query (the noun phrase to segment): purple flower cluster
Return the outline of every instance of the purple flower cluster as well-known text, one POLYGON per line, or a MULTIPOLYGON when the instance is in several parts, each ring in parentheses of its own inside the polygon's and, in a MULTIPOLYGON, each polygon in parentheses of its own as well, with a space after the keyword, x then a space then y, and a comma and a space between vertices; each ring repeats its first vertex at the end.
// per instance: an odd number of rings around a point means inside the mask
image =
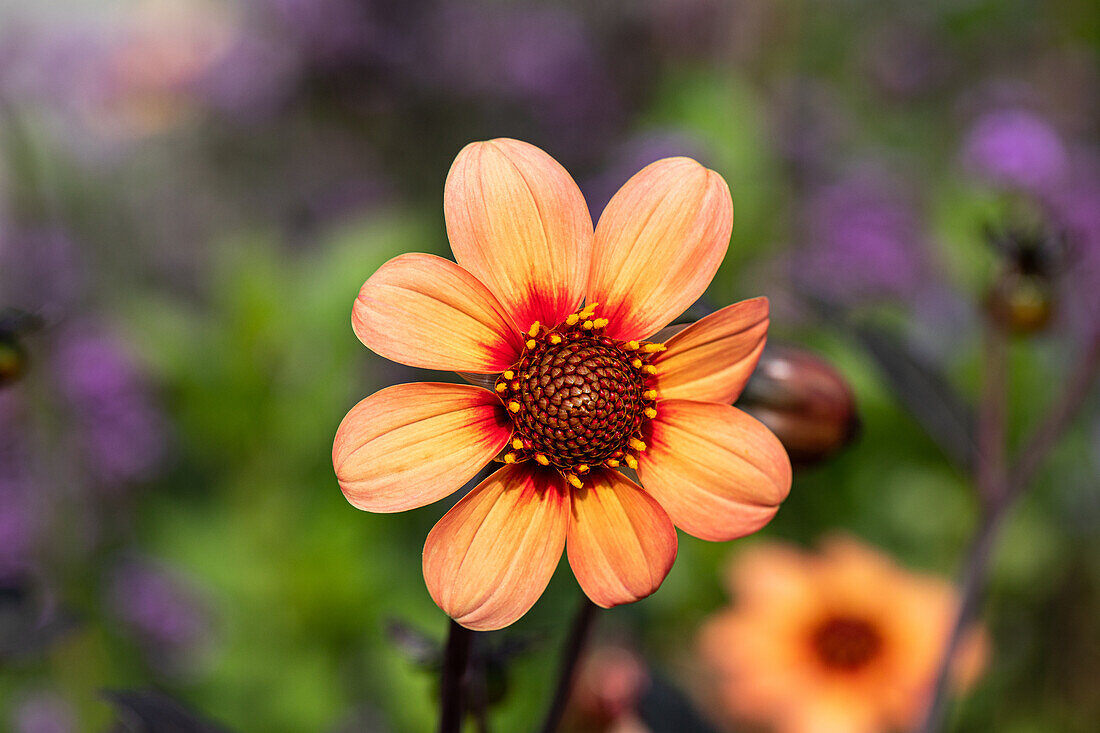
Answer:
POLYGON ((565 148, 589 150, 620 121, 621 100, 590 31, 577 15, 563 8, 477 4, 446 4, 427 20, 417 46, 422 52, 415 55, 415 74, 436 94, 453 95, 480 102, 513 107, 537 123, 538 132, 565 148))
POLYGON ((130 557, 119 562, 111 571, 106 586, 106 603, 112 614, 137 638, 145 645, 152 661, 161 665, 165 671, 174 671, 189 661, 189 656, 199 650, 210 634, 211 620, 207 603, 193 582, 168 567, 143 558, 130 557))
POLYGON ((161 462, 166 450, 166 427, 162 416, 154 409, 135 363, 119 341, 95 326, 84 322, 67 325, 65 333, 58 343, 53 365, 58 383, 81 430, 81 442, 89 470, 98 481, 109 486, 148 479, 161 462))
POLYGON ((968 133, 963 146, 962 160, 972 172, 994 184, 1039 194, 1048 192, 1063 180, 1068 170, 1068 158, 1066 150, 1058 134, 1049 123, 1037 114, 1021 108, 1004 108, 988 112, 977 119, 968 133))
POLYGON ((1073 168, 1064 185, 1050 196, 1050 204, 1056 225, 1064 231, 1068 243, 1067 270, 1064 277, 1065 315, 1069 326, 1080 333, 1087 334, 1100 327, 1100 288, 1095 287, 1100 280, 1100 153, 1093 151, 1076 156, 1073 168))
POLYGON ((917 215, 897 183, 878 172, 859 171, 835 183, 823 187, 812 193, 807 203, 802 220, 805 244, 794 260, 794 278, 817 296, 837 302, 852 302, 869 299, 910 297, 919 289, 925 270, 925 242, 917 215))

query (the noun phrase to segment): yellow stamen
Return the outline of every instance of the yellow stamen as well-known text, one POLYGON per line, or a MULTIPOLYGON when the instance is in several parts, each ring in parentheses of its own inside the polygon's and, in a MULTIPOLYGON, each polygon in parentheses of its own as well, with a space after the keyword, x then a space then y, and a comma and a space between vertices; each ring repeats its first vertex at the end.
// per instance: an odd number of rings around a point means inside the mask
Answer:
POLYGON ((589 466, 586 464, 580 464, 574 468, 578 472, 576 473, 584 474, 589 471, 589 466))
POLYGON ((652 389, 643 391, 642 398, 646 400, 655 400, 658 396, 657 390, 652 389))
POLYGON ((587 330, 591 330, 594 326, 594 322, 590 320, 585 320, 581 327, 587 330))
POLYGON ((517 459, 516 454, 509 452, 503 456, 504 463, 511 464, 515 463, 517 459))
POLYGON ((644 345, 643 350, 647 353, 658 353, 667 350, 667 348, 664 344, 660 343, 649 343, 644 345))
POLYGON ((576 313, 575 313, 568 316, 566 320, 566 324, 570 326, 574 325, 580 320, 580 316, 576 313))
POLYGON ((532 339, 526 341, 526 345, 527 349, 534 349, 536 345, 536 341, 532 339))
POLYGON ((519 450, 523 448, 523 441, 518 438, 514 438, 511 443, 514 449, 519 450))
POLYGON ((498 392, 504 392, 507 388, 507 384, 504 382, 500 382, 495 385, 495 390, 498 392))
POLYGON ((657 410, 651 407, 643 410, 644 415, 651 420, 657 416, 657 410))
POLYGON ((562 338, 559 334, 555 333, 550 335, 550 343, 555 345, 562 342, 562 338))
POLYGON ((631 361, 631 365, 636 369, 641 369, 643 365, 642 359, 636 358, 631 361))
POLYGON ((647 446, 646 446, 645 442, 639 439, 631 437, 628 441, 628 444, 635 450, 640 452, 644 452, 647 446))
POLYGON ((657 373, 657 368, 653 365, 645 365, 643 371, 648 374, 653 375, 657 373))
POLYGON ((621 464, 618 459, 610 458, 605 461, 605 465, 612 468, 617 467, 621 464))
POLYGON ((635 457, 629 454, 624 455, 624 460, 628 466, 632 469, 636 470, 638 467, 638 462, 635 457))
POLYGON ((532 338, 538 336, 540 326, 540 322, 536 320, 531 326, 526 333, 532 338))
POLYGON ((518 412, 521 408, 521 404, 515 401, 510 401, 507 406, 509 410, 514 413, 518 412))
POLYGON ((635 350, 639 348, 639 342, 635 341, 628 341, 627 343, 623 344, 623 348, 627 350, 635 350))
POLYGON ((571 485, 575 488, 579 489, 583 487, 583 481, 574 474, 567 474, 566 478, 571 485))
POLYGON ((609 323, 609 319, 603 318, 599 318, 594 320, 594 328, 601 328, 606 327, 609 323))
POLYGON ((513 379, 515 375, 512 370, 507 370, 502 373, 503 378, 507 380, 513 379))
POLYGON ((534 456, 534 457, 537 462, 542 465, 545 466, 549 465, 550 461, 549 461, 548 457, 541 453, 534 456))
POLYGON ((587 317, 594 313, 595 309, 598 307, 599 303, 590 303, 585 306, 580 313, 584 314, 584 317, 587 317))

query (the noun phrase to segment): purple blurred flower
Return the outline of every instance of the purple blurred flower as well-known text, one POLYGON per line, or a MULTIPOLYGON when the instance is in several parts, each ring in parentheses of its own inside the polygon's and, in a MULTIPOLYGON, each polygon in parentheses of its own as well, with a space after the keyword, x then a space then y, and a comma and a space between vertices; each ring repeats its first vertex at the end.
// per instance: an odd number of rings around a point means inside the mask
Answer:
POLYGON ((806 245, 794 261, 794 275, 798 282, 819 296, 840 302, 849 302, 874 298, 909 298, 921 283, 924 267, 924 242, 917 216, 895 182, 877 173, 865 171, 856 173, 834 184, 822 188, 811 195, 804 217, 806 245))
POLYGON ((605 62, 582 19, 564 8, 475 4, 471 5, 449 5, 433 17, 427 25, 417 72, 428 87, 454 95, 514 104, 537 121, 545 134, 561 141, 563 147, 580 146, 589 149, 620 121, 621 103, 605 62))
POLYGON ((11 722, 12 733, 70 733, 77 730, 75 716, 71 707, 57 694, 50 692, 39 692, 18 702, 13 708, 11 722))
POLYGON ((963 144, 962 157, 964 164, 976 174, 996 184, 1036 193, 1046 192, 1059 183, 1067 173, 1068 161, 1066 150, 1058 134, 1048 122, 1033 112, 1019 108, 1005 108, 991 111, 980 117, 971 128, 963 144))
POLYGON ((86 323, 70 324, 59 340, 53 365, 61 390, 76 413, 89 469, 97 479, 109 485, 147 479, 164 457, 166 446, 166 427, 164 419, 155 409, 136 364, 119 341, 86 323))
POLYGON ((210 613, 206 602, 193 582, 175 570, 155 562, 138 558, 128 558, 116 565, 112 571, 107 586, 107 604, 119 621, 147 647, 153 659, 165 663, 170 669, 188 661, 209 638, 211 627, 210 613))
POLYGON ((582 186, 594 223, 614 194, 628 179, 648 164, 665 157, 686 156, 700 159, 706 164, 702 143, 686 133, 674 130, 654 130, 632 137, 618 147, 611 157, 610 161, 598 175, 584 182, 582 186))
POLYGON ((1069 244, 1068 267, 1064 277, 1064 311, 1071 327, 1085 334, 1100 326, 1100 288, 1095 287, 1100 280, 1100 152, 1093 151, 1076 155, 1074 169, 1063 186, 1050 196, 1050 202, 1056 222, 1065 232, 1069 244))
POLYGON ((105 52, 106 40, 102 33, 71 25, 48 25, 39 20, 15 16, 8 20, 0 36, 0 93, 10 101, 41 104, 70 113, 83 108, 106 93, 105 79, 97 74, 99 61, 105 52))
POLYGON ((286 101, 299 66, 296 54, 274 39, 255 34, 242 33, 219 59, 193 83, 194 92, 216 110, 241 116, 249 120, 265 117, 275 111, 286 101))

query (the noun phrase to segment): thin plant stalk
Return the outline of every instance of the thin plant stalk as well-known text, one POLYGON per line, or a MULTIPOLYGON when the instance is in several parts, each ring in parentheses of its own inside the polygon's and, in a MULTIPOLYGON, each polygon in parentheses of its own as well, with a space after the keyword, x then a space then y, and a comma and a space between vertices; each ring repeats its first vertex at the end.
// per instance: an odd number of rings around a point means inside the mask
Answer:
POLYGON ((578 663, 589 637, 596 618, 598 607, 582 594, 580 603, 563 647, 555 690, 551 703, 540 729, 542 733, 556 733, 559 727, 574 684, 578 663))
POLYGON ((465 628, 451 620, 444 652, 444 657, 441 675, 441 701, 439 733, 460 733, 465 713, 465 701, 470 655, 474 632, 465 628))
POLYGON ((1004 408, 1007 384, 1007 362, 1005 334, 991 334, 987 347, 987 376, 979 424, 976 482, 984 502, 985 515, 964 561, 960 583, 960 603, 954 623, 938 667, 932 698, 923 720, 916 730, 920 733, 935 733, 942 729, 948 700, 951 665, 967 629, 977 617, 997 533, 1007 513, 1026 489, 1059 438, 1072 423, 1100 372, 1100 328, 1094 334, 1056 401, 1023 446, 1009 470, 1005 469, 1003 444, 1008 417, 1004 408))

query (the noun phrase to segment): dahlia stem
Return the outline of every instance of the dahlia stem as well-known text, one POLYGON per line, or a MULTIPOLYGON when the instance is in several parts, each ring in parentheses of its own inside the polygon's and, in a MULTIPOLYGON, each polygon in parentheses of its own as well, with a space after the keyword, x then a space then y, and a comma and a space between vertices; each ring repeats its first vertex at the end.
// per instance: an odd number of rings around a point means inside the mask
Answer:
POLYGON ((441 678, 441 708, 439 729, 440 733, 460 733, 465 712, 464 695, 466 690, 470 656, 474 632, 463 627, 451 619, 444 654, 441 678))
POLYGON ((552 701, 540 729, 542 733, 556 733, 561 722, 573 686, 576 669, 596 618, 597 607, 582 593, 580 604, 575 615, 565 643, 563 647, 556 686, 552 701))
POLYGON ((960 603, 950 635, 939 664, 931 701, 921 724, 916 730, 920 733, 935 733, 942 729, 948 698, 951 665, 967 629, 977 616, 985 586, 987 571, 997 533, 1005 516, 1028 485, 1059 438, 1072 423, 1100 372, 1100 330, 1096 330, 1058 399, 1024 445, 1009 471, 1004 469, 1003 445, 991 445, 992 441, 1003 440, 1007 421, 1003 405, 1006 371, 1003 335, 992 335, 987 350, 987 386, 983 393, 982 417, 979 424, 976 482, 984 500, 986 513, 965 558, 960 581, 960 603))

